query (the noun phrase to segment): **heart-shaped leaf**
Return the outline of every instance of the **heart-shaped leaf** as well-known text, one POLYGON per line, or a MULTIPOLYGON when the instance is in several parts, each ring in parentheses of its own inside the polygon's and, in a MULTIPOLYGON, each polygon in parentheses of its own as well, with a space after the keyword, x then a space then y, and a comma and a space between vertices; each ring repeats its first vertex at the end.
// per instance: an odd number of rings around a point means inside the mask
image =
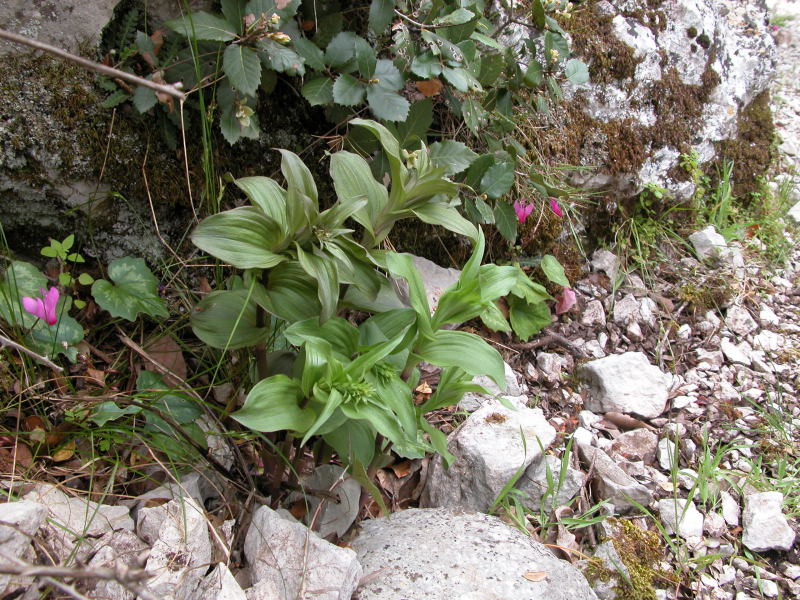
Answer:
POLYGON ((168 317, 169 314, 157 292, 158 282, 141 258, 122 257, 111 262, 108 269, 108 275, 115 283, 102 279, 96 281, 92 286, 92 295, 99 306, 109 312, 113 317, 121 317, 131 321, 135 320, 140 312, 153 317, 168 317))

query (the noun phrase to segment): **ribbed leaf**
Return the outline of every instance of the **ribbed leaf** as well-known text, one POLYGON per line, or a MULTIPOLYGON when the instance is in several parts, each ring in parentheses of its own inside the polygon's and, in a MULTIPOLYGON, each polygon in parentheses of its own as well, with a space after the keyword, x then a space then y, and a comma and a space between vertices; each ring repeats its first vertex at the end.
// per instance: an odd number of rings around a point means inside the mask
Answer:
POLYGON ((372 234, 377 217, 384 209, 388 201, 388 193, 385 187, 376 181, 373 177, 369 166, 363 158, 350 152, 342 151, 332 155, 331 160, 330 172, 339 201, 342 205, 348 205, 363 199, 367 199, 367 205, 353 213, 352 217, 372 234))
POLYGON ((416 354, 424 360, 434 365, 445 367, 459 367, 471 375, 488 375, 501 389, 505 389, 505 378, 503 361, 498 352, 477 336, 466 332, 441 330, 435 333, 434 338, 424 343, 416 349, 416 354))
POLYGON ((298 382, 284 375, 276 375, 261 381, 255 385, 247 396, 241 409, 231 414, 231 417, 247 427, 256 431, 267 432, 286 430, 290 430, 303 434, 314 422, 317 416, 309 407, 301 408, 299 404, 301 399, 301 391, 298 382))
POLYGON ((309 252, 304 251, 297 245, 298 259, 302 268, 310 276, 317 281, 318 289, 318 296, 321 306, 320 321, 323 322, 335 315, 337 308, 339 296, 339 285, 337 272, 334 261, 327 257, 321 257, 309 252))
POLYGON ((259 268, 271 268, 286 259, 270 250, 276 249, 283 240, 279 225, 265 215, 260 209, 253 207, 239 207, 204 219, 195 229, 191 236, 193 243, 202 250, 240 269, 259 268))
POLYGON ((261 209, 264 213, 278 224, 285 235, 289 234, 286 210, 286 191, 279 186, 277 182, 270 178, 259 176, 238 178, 234 182, 247 196, 253 205, 261 209))
POLYGON ((301 93, 311 106, 315 106, 329 104, 334 101, 333 94, 333 80, 327 77, 319 77, 308 81, 301 89, 301 93))
POLYGON ((191 326, 196 336, 209 346, 221 349, 234 349, 253 346, 266 340, 270 332, 268 327, 256 327, 256 304, 251 297, 248 302, 248 290, 241 289, 232 291, 219 291, 211 292, 196 305, 191 315, 191 326))
POLYGON ((233 87, 248 96, 253 96, 261 83, 261 64, 257 54, 249 48, 236 44, 231 44, 226 49, 223 55, 223 70, 228 77, 233 87))

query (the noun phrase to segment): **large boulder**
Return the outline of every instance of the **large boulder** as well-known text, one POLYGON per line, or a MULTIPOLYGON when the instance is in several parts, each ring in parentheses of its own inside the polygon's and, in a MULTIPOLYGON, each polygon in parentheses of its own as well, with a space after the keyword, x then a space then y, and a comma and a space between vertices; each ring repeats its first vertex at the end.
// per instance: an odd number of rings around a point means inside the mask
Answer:
POLYGON ((580 571, 567 562, 556 558, 544 545, 506 524, 498 518, 479 513, 441 509, 411 509, 394 514, 390 517, 364 521, 359 536, 351 542, 368 577, 357 593, 359 600, 399 600, 412 598, 436 600, 595 600, 596 596, 580 571))
POLYGON ((681 165, 681 155, 695 151, 700 165, 723 155, 735 161, 734 181, 744 182, 743 174, 749 175, 767 168, 773 129, 766 94, 775 66, 774 42, 766 27, 766 11, 762 1, 672 0, 666 2, 646 0, 589 0, 576 5, 571 18, 560 21, 570 34, 575 54, 589 65, 590 83, 566 87, 566 103, 551 114, 554 127, 538 129, 536 141, 544 155, 560 162, 597 168, 573 172, 573 183, 631 198, 650 183, 666 188, 678 199, 690 198, 695 186, 681 165))

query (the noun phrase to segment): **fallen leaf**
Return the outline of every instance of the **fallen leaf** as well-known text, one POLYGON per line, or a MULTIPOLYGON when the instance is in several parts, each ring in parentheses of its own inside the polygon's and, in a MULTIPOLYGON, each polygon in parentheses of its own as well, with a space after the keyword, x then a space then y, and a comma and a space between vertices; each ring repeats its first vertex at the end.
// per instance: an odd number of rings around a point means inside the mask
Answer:
POLYGON ((404 477, 410 473, 412 468, 411 462, 408 459, 399 463, 394 464, 390 466, 396 477, 400 478, 404 477))
POLYGON ((440 80, 436 79, 417 81, 416 80, 415 85, 418 91, 426 97, 430 97, 438 95, 441 92, 443 85, 440 80))
POLYGON ((421 394, 432 394, 433 390, 432 389, 428 384, 428 383, 423 381, 420 385, 416 387, 414 391, 421 394))
POLYGON ((624 430, 630 430, 640 428, 645 428, 654 431, 655 429, 650 425, 640 420, 621 413, 612 411, 604 414, 604 419, 624 430))
POLYGON ((670 492, 674 491, 675 487, 671 481, 663 481, 658 484, 664 491, 670 492))
POLYGON ((69 460, 74 455, 75 449, 75 443, 71 441, 66 444, 54 452, 51 459, 55 462, 63 462, 69 460))
POLYGON ((548 572, 544 571, 531 571, 523 574, 523 577, 528 580, 534 582, 539 582, 545 580, 548 576, 548 572))
MULTIPOLYGON (((160 370, 153 363, 157 362, 162 366, 167 368, 179 378, 185 380, 187 375, 187 366, 180 347, 171 336, 165 335, 146 345, 145 350, 149 356, 155 362, 146 361, 146 368, 158 371, 160 370)), ((180 383, 176 378, 168 374, 164 374, 164 381, 167 385, 176 386, 180 383)))
POLYGON ((87 368, 86 373, 86 379, 88 383, 96 384, 102 386, 105 384, 105 371, 98 369, 91 368, 87 368))

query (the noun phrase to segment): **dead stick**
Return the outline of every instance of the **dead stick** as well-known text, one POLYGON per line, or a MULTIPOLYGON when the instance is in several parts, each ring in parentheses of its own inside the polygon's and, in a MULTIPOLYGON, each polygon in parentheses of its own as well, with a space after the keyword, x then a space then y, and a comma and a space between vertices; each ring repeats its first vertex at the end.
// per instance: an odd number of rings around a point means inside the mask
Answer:
POLYGON ((45 365, 58 372, 63 372, 63 368, 54 363, 46 357, 35 353, 27 348, 14 342, 8 338, 0 334, 0 347, 4 347, 7 346, 30 356, 45 365))
POLYGON ((4 30, 0 28, 0 38, 41 50, 73 62, 86 69, 98 72, 111 77, 117 78, 167 94, 176 98, 182 102, 185 100, 185 94, 178 87, 182 84, 166 85, 157 83, 100 63, 83 58, 51 45, 4 30))

